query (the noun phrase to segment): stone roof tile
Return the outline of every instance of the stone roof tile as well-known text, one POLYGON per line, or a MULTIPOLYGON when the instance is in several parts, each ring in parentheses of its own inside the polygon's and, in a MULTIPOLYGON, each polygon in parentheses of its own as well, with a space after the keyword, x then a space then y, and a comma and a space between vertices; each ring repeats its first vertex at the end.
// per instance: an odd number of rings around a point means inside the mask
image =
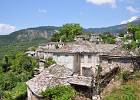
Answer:
POLYGON ((72 71, 70 69, 66 68, 63 66, 57 65, 53 65, 55 66, 50 66, 50 68, 43 70, 40 74, 26 82, 26 83, 30 89, 31 89, 33 93, 38 94, 42 91, 43 88, 46 88, 60 84, 66 83, 67 76, 68 76, 72 75, 72 71))

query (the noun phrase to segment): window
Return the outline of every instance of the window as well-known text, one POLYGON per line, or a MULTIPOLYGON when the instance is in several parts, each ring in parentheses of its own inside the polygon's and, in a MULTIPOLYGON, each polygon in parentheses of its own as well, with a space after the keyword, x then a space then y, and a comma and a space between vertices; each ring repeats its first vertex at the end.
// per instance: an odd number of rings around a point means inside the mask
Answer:
POLYGON ((84 55, 81 55, 81 61, 83 64, 84 60, 84 55))
POLYGON ((92 57, 91 55, 88 55, 88 63, 91 63, 92 57))
POLYGON ((111 59, 108 59, 108 63, 112 64, 110 63, 112 63, 111 59))
POLYGON ((82 67, 82 75, 86 77, 91 77, 92 75, 92 73, 91 68, 82 67))

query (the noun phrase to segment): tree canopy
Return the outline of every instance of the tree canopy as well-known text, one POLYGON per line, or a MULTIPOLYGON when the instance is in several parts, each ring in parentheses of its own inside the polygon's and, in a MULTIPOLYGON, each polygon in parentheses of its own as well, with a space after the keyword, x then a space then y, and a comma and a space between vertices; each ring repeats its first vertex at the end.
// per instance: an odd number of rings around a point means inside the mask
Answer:
POLYGON ((68 23, 59 28, 58 32, 57 32, 52 36, 51 40, 55 42, 57 42, 61 40, 61 41, 65 42, 69 42, 73 41, 76 35, 78 35, 82 34, 83 29, 82 28, 80 25, 81 24, 70 23, 68 23))
POLYGON ((136 41, 136 37, 135 36, 136 32, 138 29, 138 27, 136 25, 129 23, 127 29, 130 34, 132 34, 133 40, 136 41))
POLYGON ((111 33, 107 32, 102 33, 104 34, 100 34, 100 36, 104 43, 113 44, 115 43, 115 35, 114 37, 111 33))
POLYGON ((129 50, 133 50, 138 47, 140 46, 140 25, 136 25, 129 23, 127 27, 128 33, 128 35, 124 37, 124 41, 125 45, 124 43, 123 47, 129 50))
MULTIPOLYGON (((16 91, 20 91, 21 92, 20 93, 25 92, 20 90, 26 89, 26 85, 24 85, 26 81, 33 77, 33 72, 35 67, 37 67, 37 64, 36 59, 32 58, 33 57, 28 57, 25 53, 21 52, 17 52, 17 54, 15 55, 6 55, 3 59, 3 60, 0 64, 0 81, 1 79, 0 84, 0 99, 5 100, 13 100, 17 95, 14 94, 15 90, 16 91), (20 85, 24 86, 22 87, 18 86, 20 85)), ((19 95, 19 93, 16 93, 17 94, 19 95)))

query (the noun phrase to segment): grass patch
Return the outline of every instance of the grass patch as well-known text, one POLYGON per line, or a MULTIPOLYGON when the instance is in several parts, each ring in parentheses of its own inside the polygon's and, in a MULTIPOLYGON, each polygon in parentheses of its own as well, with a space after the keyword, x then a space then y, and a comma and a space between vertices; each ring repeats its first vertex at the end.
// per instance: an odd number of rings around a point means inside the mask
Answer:
POLYGON ((121 87, 117 89, 118 88, 114 88, 110 95, 107 96, 102 99, 104 100, 137 100, 136 97, 135 93, 136 89, 136 87, 131 85, 122 85, 121 87))
MULTIPOLYGON (((140 100, 140 72, 136 72, 133 74, 133 78, 129 79, 126 83, 123 83, 120 87, 114 88, 110 94, 105 96, 103 99, 104 100, 140 100)), ((118 79, 120 79, 120 76, 122 76, 120 73, 117 78, 118 79)))

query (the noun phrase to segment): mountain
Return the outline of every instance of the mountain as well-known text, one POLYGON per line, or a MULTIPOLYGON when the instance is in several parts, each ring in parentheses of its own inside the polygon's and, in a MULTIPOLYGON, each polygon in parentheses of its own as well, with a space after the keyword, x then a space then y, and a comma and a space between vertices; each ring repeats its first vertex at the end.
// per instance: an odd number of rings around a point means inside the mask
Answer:
MULTIPOLYGON (((50 36, 56 31, 57 31, 59 27, 51 26, 39 26, 41 27, 31 28, 25 29, 14 32, 9 35, 0 35, 0 46, 5 45, 17 43, 22 42, 26 42, 37 41, 44 40, 48 38, 50 36)), ((117 25, 108 27, 98 28, 92 28, 84 29, 85 32, 98 33, 106 32, 110 32, 114 34, 116 34, 123 31, 126 31, 127 25, 128 24, 120 24, 122 25, 117 25)), ((135 24, 140 24, 140 18, 136 18, 136 19, 131 22, 135 24)))
MULTIPOLYGON (((84 31, 90 32, 99 33, 107 32, 110 32, 114 34, 116 34, 120 32, 126 31, 127 25, 128 24, 120 24, 122 25, 117 25, 108 27, 98 28, 89 28, 84 31)), ((131 21, 131 23, 136 24, 140 24, 140 17, 136 18, 135 20, 131 21)), ((129 20, 129 22, 130 22, 130 21, 129 20)))
POLYGON ((12 44, 20 42, 28 42, 33 41, 39 39, 46 39, 55 32, 58 28, 59 27, 49 26, 40 26, 42 27, 30 28, 17 31, 14 32, 8 35, 1 35, 0 38, 0 45, 5 45, 12 44))
POLYGON ((48 41, 48 37, 52 34, 58 29, 58 27, 50 26, 42 26, 44 27, 31 28, 20 30, 12 33, 8 35, 1 35, 0 38, 0 60, 2 60, 5 54, 6 55, 14 55, 18 52, 24 52, 30 47, 36 47, 40 44, 45 43, 48 41))
POLYGON ((137 17, 136 19, 131 22, 135 24, 140 24, 140 17, 137 17))
POLYGON ((122 24, 124 25, 119 25, 107 27, 99 28, 90 28, 86 29, 86 32, 91 32, 98 33, 109 32, 115 34, 126 30, 127 26, 126 24, 122 24))

